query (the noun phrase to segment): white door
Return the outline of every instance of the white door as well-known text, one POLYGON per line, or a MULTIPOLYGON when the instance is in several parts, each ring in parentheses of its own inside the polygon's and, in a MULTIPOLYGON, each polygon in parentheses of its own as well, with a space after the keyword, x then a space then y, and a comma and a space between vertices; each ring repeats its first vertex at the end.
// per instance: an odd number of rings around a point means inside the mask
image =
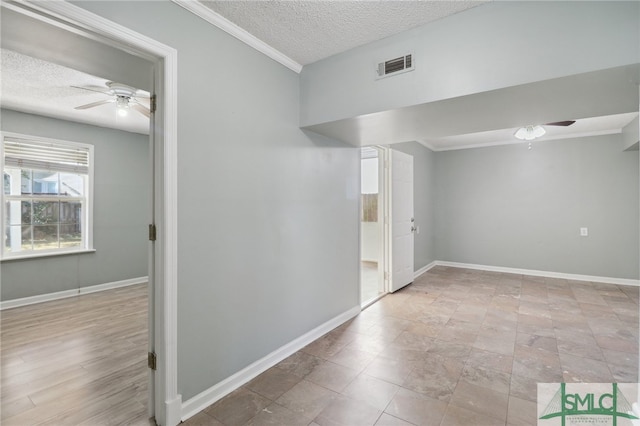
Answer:
POLYGON ((391 149, 389 152, 390 156, 390 173, 391 177, 390 194, 390 253, 390 291, 394 292, 411 283, 414 278, 414 232, 415 228, 413 206, 413 156, 391 149))

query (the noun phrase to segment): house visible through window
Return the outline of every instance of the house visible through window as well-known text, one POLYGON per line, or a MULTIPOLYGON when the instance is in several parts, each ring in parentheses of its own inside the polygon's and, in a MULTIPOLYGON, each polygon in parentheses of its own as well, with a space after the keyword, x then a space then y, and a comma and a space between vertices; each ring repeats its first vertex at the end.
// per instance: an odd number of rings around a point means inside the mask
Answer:
POLYGON ((2 253, 4 257, 23 256, 64 252, 91 249, 91 201, 93 146, 71 142, 44 139, 12 134, 3 134, 2 140, 3 162, 3 202, 4 208, 2 212, 4 228, 2 253))

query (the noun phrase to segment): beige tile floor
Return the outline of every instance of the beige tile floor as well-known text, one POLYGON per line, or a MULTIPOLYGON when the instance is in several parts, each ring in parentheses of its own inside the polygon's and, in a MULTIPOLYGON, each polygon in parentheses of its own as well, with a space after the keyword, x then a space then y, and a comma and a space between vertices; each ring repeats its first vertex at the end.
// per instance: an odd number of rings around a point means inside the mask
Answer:
POLYGON ((536 425, 536 383, 541 382, 638 382, 638 288, 612 285, 437 267, 423 275, 408 287, 377 302, 355 318, 317 340, 187 421, 186 425, 349 425, 536 425))
POLYGON ((361 293, 361 303, 366 304, 371 301, 372 301, 382 293, 379 290, 380 286, 379 283, 378 266, 377 262, 362 261, 360 271, 361 293))

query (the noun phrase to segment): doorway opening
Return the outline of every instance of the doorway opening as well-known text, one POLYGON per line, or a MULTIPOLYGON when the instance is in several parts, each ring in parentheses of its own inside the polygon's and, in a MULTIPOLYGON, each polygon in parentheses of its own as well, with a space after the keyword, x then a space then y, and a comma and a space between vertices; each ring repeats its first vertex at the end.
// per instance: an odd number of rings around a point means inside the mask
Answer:
MULTIPOLYGON (((2 312, 2 423, 101 423, 103 418, 115 418, 115 410, 123 423, 137 423, 153 415, 150 396, 153 391, 147 360, 150 344, 150 296, 153 284, 149 271, 153 258, 145 233, 146 223, 153 223, 153 135, 149 118, 135 111, 123 117, 107 89, 113 73, 97 74, 98 58, 104 51, 115 52, 110 46, 3 7, 2 80, 13 96, 3 106, 2 140, 0 149, 5 190, 1 196, 3 206, 12 207, 0 214, 10 230, 3 229, 4 244, 0 269, 4 277, 2 306, 13 308, 2 312), (52 49, 39 51, 41 38, 52 33, 69 38, 92 54, 70 54, 52 49), (40 31, 39 37, 31 37, 10 28, 25 26, 40 31), (39 100, 28 96, 28 87, 39 90, 39 100), (99 108, 86 113, 85 107, 99 108)), ((145 95, 146 102, 153 83, 152 62, 139 60, 145 69, 125 66, 133 81, 148 82, 135 96, 145 95)), ((133 56, 117 50, 122 63, 133 56)))
POLYGON ((385 212, 385 198, 384 151, 377 147, 366 147, 361 149, 361 190, 360 229, 360 303, 363 308, 368 306, 386 294, 385 275, 385 228, 384 224, 385 212))
POLYGON ((177 51, 172 48, 68 2, 25 2, 3 2, 3 7, 52 25, 91 40, 95 40, 138 57, 153 64, 150 70, 156 109, 155 114, 151 114, 151 132, 153 189, 152 194, 153 216, 151 222, 158 231, 153 233, 155 241, 149 243, 149 350, 156 361, 156 370, 149 370, 149 415, 155 414, 157 424, 174 425, 181 421, 181 396, 177 392, 177 252, 177 164, 176 160, 177 144, 177 51))

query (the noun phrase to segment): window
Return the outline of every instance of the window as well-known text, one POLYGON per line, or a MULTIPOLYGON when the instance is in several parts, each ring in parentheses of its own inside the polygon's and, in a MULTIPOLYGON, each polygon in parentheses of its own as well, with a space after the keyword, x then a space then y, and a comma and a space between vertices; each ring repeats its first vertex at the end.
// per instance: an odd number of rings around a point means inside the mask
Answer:
POLYGON ((2 253, 3 258, 53 254, 92 249, 92 201, 91 193, 92 188, 93 146, 72 142, 45 139, 15 134, 3 133, 2 138, 3 169, 2 222, 4 226, 2 253))

